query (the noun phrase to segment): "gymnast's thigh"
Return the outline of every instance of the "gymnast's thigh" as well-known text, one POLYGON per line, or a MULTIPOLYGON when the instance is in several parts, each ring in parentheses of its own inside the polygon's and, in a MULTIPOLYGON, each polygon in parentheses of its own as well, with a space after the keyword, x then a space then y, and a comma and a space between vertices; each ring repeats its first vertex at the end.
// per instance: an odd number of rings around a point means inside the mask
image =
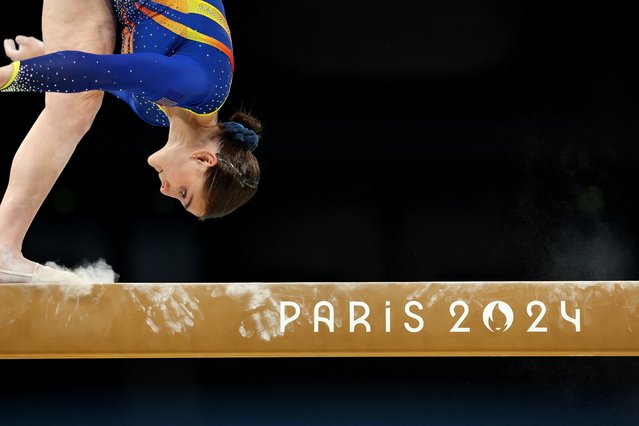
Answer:
MULTIPOLYGON (((42 16, 42 34, 46 54, 63 50, 75 50, 98 54, 113 54, 116 42, 116 20, 110 0, 44 0, 42 16)), ((46 106, 59 111, 77 110, 79 115, 94 116, 101 104, 103 92, 92 91, 83 93, 69 94, 46 93, 46 106)))
POLYGON ((77 50, 100 54, 110 54, 114 51, 116 39, 116 21, 110 0, 44 0, 42 18, 42 30, 44 46, 47 53, 63 50, 77 50))

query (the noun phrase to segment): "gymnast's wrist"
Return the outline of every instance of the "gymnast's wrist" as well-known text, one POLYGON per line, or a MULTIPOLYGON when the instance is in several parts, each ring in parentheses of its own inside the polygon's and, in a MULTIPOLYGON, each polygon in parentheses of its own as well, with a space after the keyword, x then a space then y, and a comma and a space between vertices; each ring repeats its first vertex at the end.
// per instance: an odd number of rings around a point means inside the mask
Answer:
POLYGON ((5 90, 13 83, 15 79, 20 65, 20 61, 16 61, 8 65, 0 67, 0 90, 5 90))

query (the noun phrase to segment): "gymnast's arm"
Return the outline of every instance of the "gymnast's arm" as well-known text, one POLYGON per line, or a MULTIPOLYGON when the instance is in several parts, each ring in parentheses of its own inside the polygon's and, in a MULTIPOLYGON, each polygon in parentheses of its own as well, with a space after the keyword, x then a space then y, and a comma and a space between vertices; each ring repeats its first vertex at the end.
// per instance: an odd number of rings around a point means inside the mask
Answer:
POLYGON ((199 62, 185 55, 166 56, 152 53, 142 53, 99 55, 76 51, 61 51, 54 53, 14 62, 11 75, 0 80, 0 91, 9 92, 43 92, 74 93, 92 90, 99 90, 113 93, 120 91, 132 93, 153 101, 165 99, 180 105, 194 104, 206 97, 211 88, 209 75, 199 62))

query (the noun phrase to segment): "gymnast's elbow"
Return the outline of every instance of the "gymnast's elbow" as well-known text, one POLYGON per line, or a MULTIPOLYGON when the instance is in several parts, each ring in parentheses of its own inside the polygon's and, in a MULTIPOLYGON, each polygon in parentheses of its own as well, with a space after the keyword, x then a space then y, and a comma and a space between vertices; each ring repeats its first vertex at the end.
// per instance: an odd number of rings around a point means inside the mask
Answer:
POLYGON ((165 88, 166 97, 176 101, 181 104, 195 104, 205 99, 209 96, 212 89, 215 86, 210 75, 198 64, 197 66, 183 67, 172 77, 169 83, 165 88))

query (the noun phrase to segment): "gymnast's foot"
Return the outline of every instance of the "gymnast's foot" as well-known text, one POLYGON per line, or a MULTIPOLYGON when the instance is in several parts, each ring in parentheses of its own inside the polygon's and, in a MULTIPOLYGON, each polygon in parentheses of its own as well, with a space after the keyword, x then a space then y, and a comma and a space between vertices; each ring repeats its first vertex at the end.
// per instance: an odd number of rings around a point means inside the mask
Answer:
POLYGON ((25 258, 21 252, 0 247, 0 283, 44 283, 67 284, 78 284, 82 283, 81 279, 73 273, 56 269, 36 263, 25 258))
POLYGON ((6 56, 13 61, 20 61, 43 55, 45 54, 44 45, 42 41, 34 37, 29 37, 20 35, 15 38, 15 40, 9 39, 4 40, 4 48, 6 56))

